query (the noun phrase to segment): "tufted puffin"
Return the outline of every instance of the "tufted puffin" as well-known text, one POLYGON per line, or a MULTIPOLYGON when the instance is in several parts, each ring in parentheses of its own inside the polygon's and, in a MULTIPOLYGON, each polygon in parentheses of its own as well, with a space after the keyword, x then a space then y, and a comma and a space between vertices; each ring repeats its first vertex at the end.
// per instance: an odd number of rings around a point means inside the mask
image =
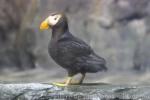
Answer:
POLYGON ((99 71, 105 71, 107 70, 106 63, 105 59, 99 56, 94 52, 90 46, 80 39, 72 35, 72 34, 69 30, 67 16, 63 13, 54 13, 49 15, 41 24, 40 27, 41 30, 46 30, 50 28, 52 30, 52 34, 50 42, 48 48, 49 53, 52 58, 56 63, 62 67, 67 70, 68 74, 67 80, 63 83, 53 83, 56 85, 63 86, 67 86, 71 84, 72 84, 72 80, 73 76, 79 73, 82 75, 77 84, 81 84, 83 82, 86 73, 95 73, 99 71))

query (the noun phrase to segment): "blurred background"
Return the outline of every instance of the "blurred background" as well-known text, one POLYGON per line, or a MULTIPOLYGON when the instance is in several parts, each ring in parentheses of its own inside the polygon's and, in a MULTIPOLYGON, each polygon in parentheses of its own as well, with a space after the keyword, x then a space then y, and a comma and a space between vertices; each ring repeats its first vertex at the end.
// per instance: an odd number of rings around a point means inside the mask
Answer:
POLYGON ((45 19, 50 13, 55 12, 65 12, 68 18, 70 31, 76 36, 79 37, 91 46, 97 54, 101 56, 106 59, 107 63, 108 71, 94 74, 87 74, 85 82, 107 82, 117 84, 150 84, 150 73, 149 75, 150 67, 150 0, 0 0, 0 82, 47 82, 58 81, 62 80, 67 74, 65 70, 60 67, 49 57, 48 52, 48 44, 50 40, 51 36, 51 30, 44 31, 40 31, 39 28, 41 21, 45 19))

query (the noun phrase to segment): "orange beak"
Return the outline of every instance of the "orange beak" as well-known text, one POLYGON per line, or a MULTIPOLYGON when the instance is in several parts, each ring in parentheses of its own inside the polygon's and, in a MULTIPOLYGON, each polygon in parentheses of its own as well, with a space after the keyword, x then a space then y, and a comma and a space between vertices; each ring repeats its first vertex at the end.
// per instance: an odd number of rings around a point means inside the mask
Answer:
POLYGON ((42 22, 40 26, 41 31, 42 30, 46 30, 49 29, 49 25, 47 21, 46 20, 42 22))

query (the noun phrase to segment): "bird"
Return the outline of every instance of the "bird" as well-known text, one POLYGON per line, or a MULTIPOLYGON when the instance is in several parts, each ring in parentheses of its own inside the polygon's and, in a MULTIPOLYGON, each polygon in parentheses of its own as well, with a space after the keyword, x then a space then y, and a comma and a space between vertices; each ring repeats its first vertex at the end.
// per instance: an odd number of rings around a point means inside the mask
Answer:
POLYGON ((51 33, 52 33, 50 42, 48 46, 48 50, 49 54, 54 61, 63 68, 67 70, 68 74, 67 79, 64 83, 54 83, 55 85, 64 86, 68 86, 72 84, 72 80, 73 78, 76 74, 80 74, 82 75, 78 82, 75 84, 82 84, 85 77, 86 73, 95 73, 101 71, 107 71, 106 63, 105 59, 97 55, 91 47, 86 43, 82 40, 73 35, 69 30, 68 19, 65 13, 62 13, 58 12, 56 13, 52 13, 45 19, 41 22, 40 27, 41 30, 46 30, 51 29, 51 33))

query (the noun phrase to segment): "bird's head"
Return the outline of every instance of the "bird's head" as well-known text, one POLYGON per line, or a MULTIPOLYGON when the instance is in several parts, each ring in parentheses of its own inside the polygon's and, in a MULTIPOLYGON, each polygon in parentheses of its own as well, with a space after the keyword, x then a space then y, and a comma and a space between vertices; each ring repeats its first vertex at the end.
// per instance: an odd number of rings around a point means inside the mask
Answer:
POLYGON ((53 29, 55 27, 61 27, 59 26, 63 27, 68 26, 67 23, 67 17, 62 13, 52 13, 54 14, 50 14, 50 16, 49 16, 41 23, 40 28, 42 30, 48 30, 46 29, 52 28, 53 29))

